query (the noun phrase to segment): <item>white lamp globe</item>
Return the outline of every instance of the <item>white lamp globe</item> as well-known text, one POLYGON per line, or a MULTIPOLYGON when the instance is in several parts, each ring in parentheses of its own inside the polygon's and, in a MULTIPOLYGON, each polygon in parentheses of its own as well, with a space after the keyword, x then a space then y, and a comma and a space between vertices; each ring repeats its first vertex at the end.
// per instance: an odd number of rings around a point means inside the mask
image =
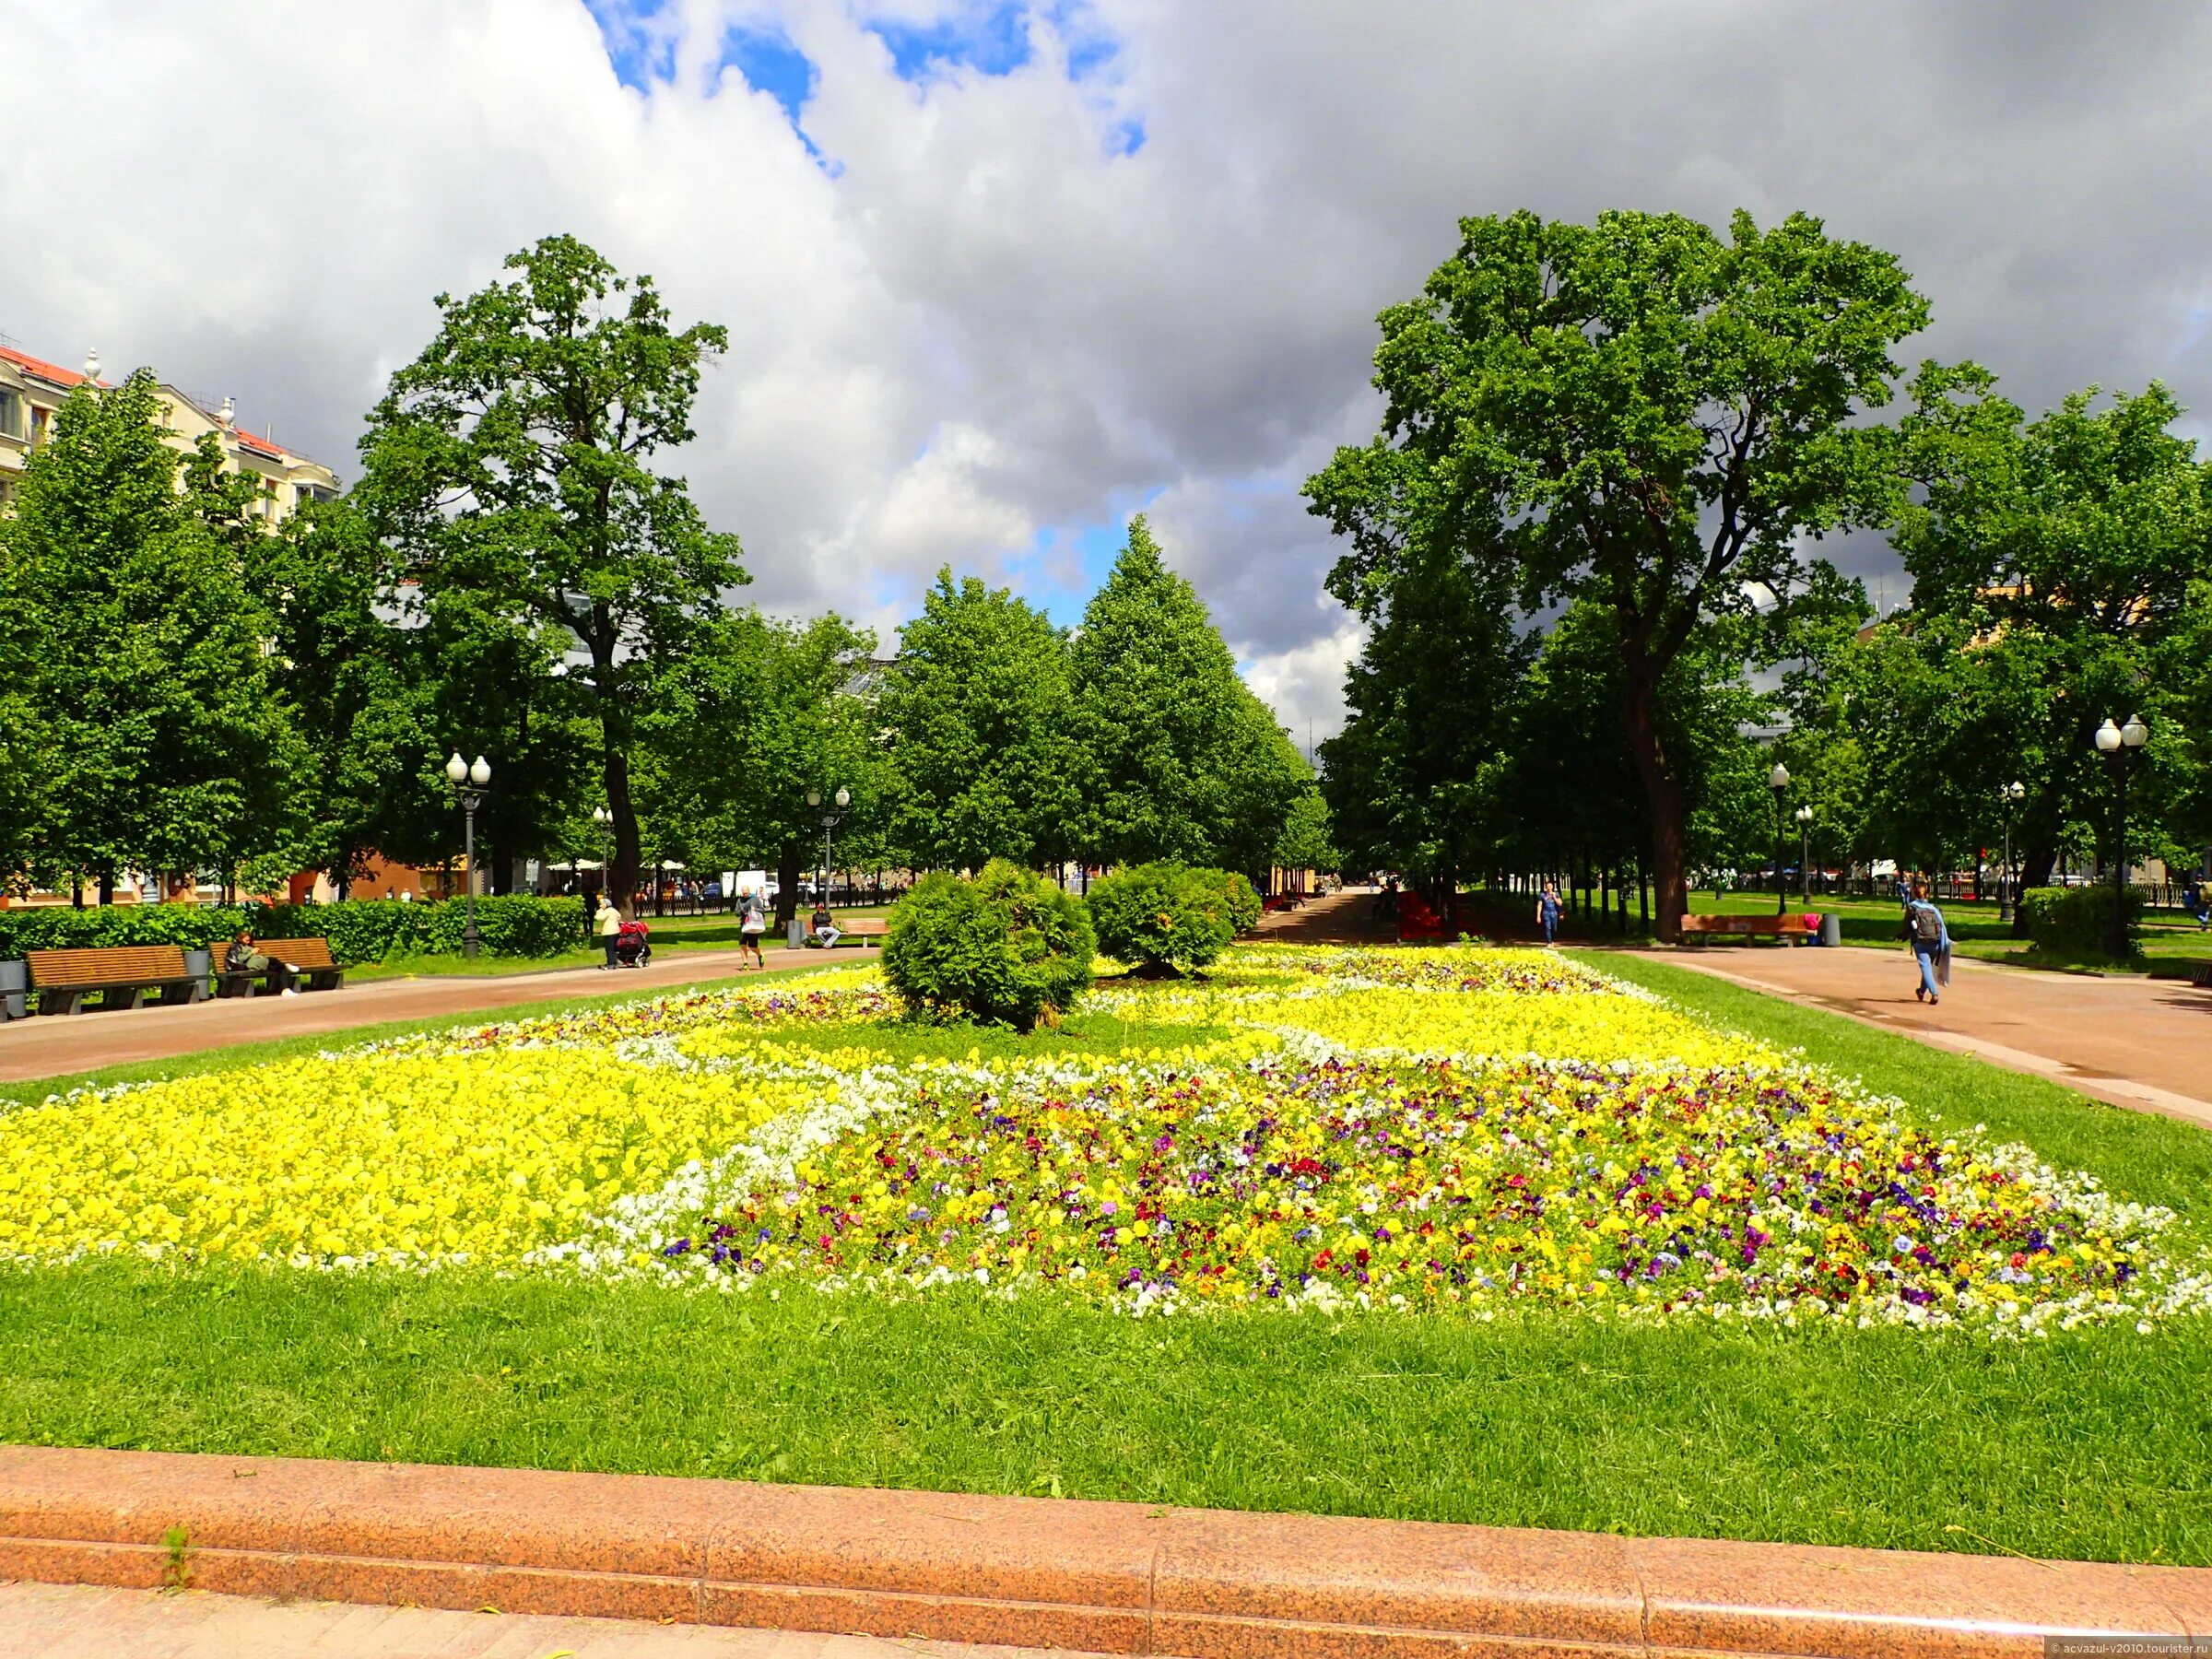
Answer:
POLYGON ((488 783, 492 769, 485 757, 478 755, 469 769, 469 776, 473 782, 481 787, 488 783))
POLYGON ((2111 753, 2119 748, 2123 740, 2121 731, 2112 719, 2107 718, 2094 734, 2094 745, 2100 752, 2111 753))
POLYGON ((834 799, 836 806, 841 809, 849 806, 851 798, 849 789, 841 786, 835 793, 834 799))
POLYGON ((2142 747, 2147 738, 2147 727, 2137 715, 2131 715, 2130 719, 2122 729, 2121 734, 2124 746, 2130 748, 2142 747))
POLYGON ((1768 782, 1770 788, 1777 792, 1786 789, 1790 782, 1790 775, 1785 766, 1778 762, 1771 770, 1768 782))
POLYGON ((468 774, 468 765, 456 750, 445 764, 445 773, 451 782, 457 785, 464 782, 468 774))

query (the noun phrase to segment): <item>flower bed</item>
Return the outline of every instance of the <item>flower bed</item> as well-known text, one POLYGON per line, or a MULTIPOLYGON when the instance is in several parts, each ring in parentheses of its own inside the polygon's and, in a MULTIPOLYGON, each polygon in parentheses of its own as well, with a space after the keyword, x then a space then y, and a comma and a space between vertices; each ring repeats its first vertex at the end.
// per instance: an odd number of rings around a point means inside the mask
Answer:
POLYGON ((159 1259, 243 1258, 309 1266, 466 1267, 652 1277, 728 1291, 789 1284, 901 1294, 959 1280, 1006 1294, 1076 1295, 1138 1312, 1213 1307, 1591 1311, 1640 1320, 1709 1315, 2038 1330, 2088 1321, 2155 1322, 2212 1309, 2212 1278, 2167 1216, 2045 1167, 2028 1149, 1935 1133, 1913 1113, 1546 953, 1456 948, 1391 952, 1252 948, 1230 954, 1204 983, 1108 986, 1100 999, 1124 1035, 1102 1052, 898 1059, 889 1002, 870 969, 841 969, 782 986, 685 993, 0 1111, 0 1256, 31 1264, 121 1250, 159 1259), (1146 1044, 1170 1020, 1215 1034, 1146 1044))

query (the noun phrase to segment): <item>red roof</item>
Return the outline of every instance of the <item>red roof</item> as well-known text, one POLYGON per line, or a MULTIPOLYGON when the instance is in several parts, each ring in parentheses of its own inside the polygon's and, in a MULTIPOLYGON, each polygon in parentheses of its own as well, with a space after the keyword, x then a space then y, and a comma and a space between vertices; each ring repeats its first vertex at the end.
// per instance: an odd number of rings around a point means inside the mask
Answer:
POLYGON ((271 441, 241 429, 232 427, 232 434, 242 446, 266 454, 273 458, 283 458, 286 452, 271 441))
MULTIPOLYGON (((63 368, 6 347, 0 345, 0 358, 15 364, 22 370, 37 377, 65 387, 73 387, 85 382, 87 377, 79 371, 63 368)), ((97 382, 100 386, 110 386, 112 382, 103 380, 97 382)))

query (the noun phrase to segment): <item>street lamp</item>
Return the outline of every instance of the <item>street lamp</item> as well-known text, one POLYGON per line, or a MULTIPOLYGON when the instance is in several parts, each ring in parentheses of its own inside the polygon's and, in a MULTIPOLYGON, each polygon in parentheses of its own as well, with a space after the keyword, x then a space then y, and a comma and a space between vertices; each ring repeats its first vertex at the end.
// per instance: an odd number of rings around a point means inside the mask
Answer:
POLYGON ((474 818, 484 798, 491 775, 491 766, 481 754, 470 764, 455 750, 443 769, 465 812, 465 922, 463 938, 463 955, 471 959, 478 954, 479 939, 474 906, 476 877, 474 863, 474 818))
MULTIPOLYGON (((831 807, 822 813, 821 821, 825 836, 821 879, 818 887, 818 901, 827 908, 829 891, 829 875, 831 865, 831 839, 834 829, 841 821, 850 805, 851 795, 848 788, 841 786, 834 791, 831 807)), ((809 809, 823 808, 823 797, 818 790, 810 789, 806 796, 809 809)))
POLYGON ((1794 815, 1801 831, 1801 900, 1809 907, 1810 893, 1809 883, 1809 827, 1815 816, 1813 808, 1808 805, 1802 805, 1794 815))
POLYGON ((1790 775, 1783 764, 1777 762, 1771 771, 1768 785, 1773 795, 1776 814, 1775 824, 1774 862, 1777 885, 1777 916, 1781 915, 1786 911, 1786 882, 1783 871, 1783 848, 1785 796, 1790 782, 1790 775))
POLYGON ((2016 781, 2001 788, 2000 794, 2003 806, 2005 832, 2003 870, 2000 878, 2000 922, 2013 922, 2015 911, 2012 840, 2013 817, 2018 803, 2024 798, 2026 792, 2023 782, 2016 781))
POLYGON ((2136 755, 2147 740, 2148 731, 2138 716, 2133 714, 2124 726, 2116 726, 2109 716, 2096 731, 2093 741, 2097 749, 2105 756, 2114 774, 2116 800, 2113 883, 2114 905, 2111 926, 2111 952, 2115 961, 2125 961, 2128 953, 2124 900, 2126 889, 2126 790, 2128 775, 2136 755))
MULTIPOLYGON (((598 833, 599 849, 602 853, 601 866, 602 900, 611 903, 611 839, 614 816, 608 807, 597 806, 593 809, 592 818, 598 833)), ((587 942, 593 935, 594 924, 587 904, 585 920, 587 942)))

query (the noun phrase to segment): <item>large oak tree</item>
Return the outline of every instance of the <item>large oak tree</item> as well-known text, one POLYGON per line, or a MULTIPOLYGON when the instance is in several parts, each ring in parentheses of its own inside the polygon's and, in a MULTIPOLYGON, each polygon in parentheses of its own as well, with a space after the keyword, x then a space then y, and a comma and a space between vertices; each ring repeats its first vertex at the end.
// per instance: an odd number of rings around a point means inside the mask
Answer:
POLYGON ((1672 938, 1684 908, 1689 802, 1660 715, 1667 671, 1710 621, 1807 587, 1806 537, 1885 521, 1894 503, 1894 436, 1865 418, 1892 396, 1895 345, 1924 325, 1927 309, 1891 254, 1829 236, 1819 221, 1799 214, 1765 231, 1738 213, 1726 237, 1681 216, 1613 211, 1584 226, 1523 214, 1463 220, 1460 249, 1432 274, 1419 297, 1383 312, 1374 382, 1387 399, 1382 430, 1368 447, 1347 449, 1307 486, 1312 510, 1350 540, 1333 583, 1338 592, 1388 588, 1410 551, 1503 563, 1527 612, 1577 600, 1605 607, 1617 624, 1623 720, 1650 818, 1661 935, 1672 938))
POLYGON ((726 346, 725 330, 703 323, 677 333, 650 276, 626 277, 578 239, 555 235, 506 260, 512 276, 462 300, 440 295, 441 329, 417 360, 395 373, 361 443, 367 469, 354 498, 432 606, 449 594, 573 638, 599 734, 601 779, 613 822, 613 890, 631 892, 641 865, 641 841, 630 781, 631 752, 655 676, 691 644, 728 589, 746 581, 735 536, 708 530, 682 479, 653 470, 657 453, 686 443, 702 363, 726 346))

